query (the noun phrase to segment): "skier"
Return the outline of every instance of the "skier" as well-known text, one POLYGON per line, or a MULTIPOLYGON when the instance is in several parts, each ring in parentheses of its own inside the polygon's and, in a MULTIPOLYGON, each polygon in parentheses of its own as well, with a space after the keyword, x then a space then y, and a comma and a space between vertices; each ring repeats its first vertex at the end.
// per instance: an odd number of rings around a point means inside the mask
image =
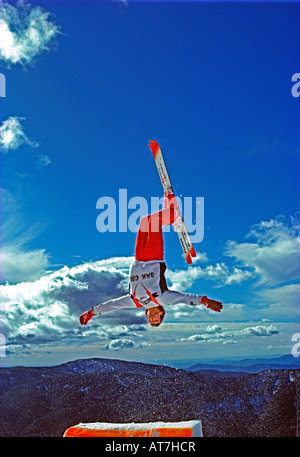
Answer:
POLYGON ((173 223, 176 218, 176 204, 174 205, 175 198, 174 194, 170 194, 165 197, 164 209, 141 218, 135 246, 135 259, 130 266, 129 294, 115 299, 110 300, 93 307, 81 315, 79 320, 82 325, 86 325, 93 316, 107 313, 118 309, 131 308, 145 308, 145 313, 148 321, 151 326, 159 326, 163 320, 165 314, 164 305, 184 304, 195 306, 202 304, 213 311, 220 312, 222 308, 222 303, 203 296, 179 292, 168 289, 165 277, 166 266, 164 260, 164 250, 162 226, 166 226, 173 223))

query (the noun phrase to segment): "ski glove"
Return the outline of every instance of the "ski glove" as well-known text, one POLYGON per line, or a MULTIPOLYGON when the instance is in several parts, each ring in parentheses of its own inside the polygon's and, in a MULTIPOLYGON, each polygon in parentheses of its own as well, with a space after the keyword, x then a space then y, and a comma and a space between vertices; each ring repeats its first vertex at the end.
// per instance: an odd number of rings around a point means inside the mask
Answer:
POLYGON ((93 308, 91 308, 91 309, 82 314, 79 319, 81 325, 86 325, 91 318, 96 315, 93 311, 93 308))
POLYGON ((221 311, 223 307, 221 302, 207 298, 208 297, 204 296, 201 299, 201 303, 209 309, 210 309, 216 312, 221 312, 221 311))

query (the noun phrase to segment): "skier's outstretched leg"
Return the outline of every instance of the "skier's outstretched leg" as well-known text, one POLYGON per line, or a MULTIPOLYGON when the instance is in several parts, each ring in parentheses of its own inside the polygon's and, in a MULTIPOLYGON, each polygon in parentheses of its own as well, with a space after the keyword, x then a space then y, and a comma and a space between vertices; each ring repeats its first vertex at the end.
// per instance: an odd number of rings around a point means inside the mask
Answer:
POLYGON ((143 217, 140 222, 139 229, 137 236, 135 250, 135 259, 139 261, 149 261, 154 260, 163 261, 164 257, 164 248, 162 226, 169 225, 174 222, 174 206, 166 207, 159 211, 143 217))

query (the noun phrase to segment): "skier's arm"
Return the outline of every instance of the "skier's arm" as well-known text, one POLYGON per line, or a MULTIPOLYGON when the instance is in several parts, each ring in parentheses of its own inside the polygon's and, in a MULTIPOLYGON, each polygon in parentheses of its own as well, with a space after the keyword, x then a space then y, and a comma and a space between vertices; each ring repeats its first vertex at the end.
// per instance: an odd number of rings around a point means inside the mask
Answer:
POLYGON ((189 293, 184 293, 168 289, 158 298, 158 299, 161 304, 164 305, 168 305, 185 304, 189 305, 194 306, 198 304, 199 305, 202 298, 202 296, 197 295, 189 293))
POLYGON ((126 295, 121 297, 107 301, 96 306, 87 311, 80 316, 79 320, 82 325, 86 325, 89 320, 94 316, 103 314, 114 311, 119 309, 128 308, 135 308, 135 306, 129 295, 126 295))
POLYGON ((222 303, 211 299, 209 299, 205 296, 195 295, 196 294, 183 293, 175 291, 168 289, 158 299, 161 304, 164 305, 187 304, 187 305, 196 306, 202 304, 213 311, 220 312, 222 308, 222 303))

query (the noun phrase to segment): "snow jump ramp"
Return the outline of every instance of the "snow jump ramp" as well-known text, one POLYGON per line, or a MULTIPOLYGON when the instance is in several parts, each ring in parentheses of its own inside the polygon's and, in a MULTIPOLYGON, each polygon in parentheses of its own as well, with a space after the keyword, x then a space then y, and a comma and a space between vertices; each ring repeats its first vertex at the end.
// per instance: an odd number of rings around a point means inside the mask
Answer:
POLYGON ((200 420, 190 420, 192 421, 174 422, 164 422, 142 423, 125 423, 121 424, 115 423, 102 423, 98 422, 94 423, 80 423, 67 429, 63 436, 66 437, 171 437, 202 437, 202 425, 200 420))

